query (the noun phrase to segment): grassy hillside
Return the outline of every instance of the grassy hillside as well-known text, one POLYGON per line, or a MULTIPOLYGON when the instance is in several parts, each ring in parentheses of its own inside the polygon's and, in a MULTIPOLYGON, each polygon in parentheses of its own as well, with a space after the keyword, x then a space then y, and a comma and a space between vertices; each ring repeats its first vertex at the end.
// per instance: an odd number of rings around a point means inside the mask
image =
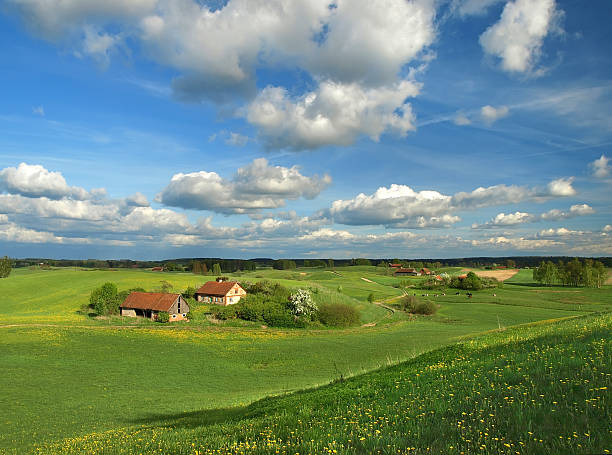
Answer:
POLYGON ((424 453, 541 454, 609 453, 612 448, 612 427, 610 418, 612 378, 612 317, 608 314, 512 329, 487 335, 429 353, 403 364, 314 390, 261 401, 245 407, 178 413, 151 413, 139 421, 140 427, 89 435, 42 448, 42 452, 69 453, 175 453, 179 454, 308 453, 424 453))
POLYGON ((148 289, 159 287, 161 279, 171 282, 178 291, 211 278, 182 273, 157 273, 144 271, 16 270, 8 279, 0 280, 0 388, 4 391, 0 396, 0 453, 24 453, 37 446, 68 438, 78 438, 93 432, 119 431, 127 433, 153 416, 226 415, 224 409, 236 409, 263 398, 326 384, 341 376, 345 378, 397 363, 482 332, 537 321, 574 317, 589 311, 609 311, 612 307, 610 288, 598 289, 545 288, 532 283, 527 275, 518 275, 502 289, 477 291, 471 299, 453 294, 419 297, 439 304, 438 315, 426 317, 395 313, 366 301, 370 291, 380 300, 396 298, 403 292, 395 286, 407 278, 396 278, 375 267, 345 267, 330 271, 303 268, 291 272, 268 270, 237 274, 234 278, 251 281, 270 279, 294 288, 303 287, 318 289, 317 300, 344 302, 360 308, 365 326, 341 330, 265 329, 253 323, 243 327, 196 322, 162 325, 148 322, 132 325, 133 318, 97 320, 79 312, 92 289, 108 280, 116 282, 120 290, 138 286, 148 289))

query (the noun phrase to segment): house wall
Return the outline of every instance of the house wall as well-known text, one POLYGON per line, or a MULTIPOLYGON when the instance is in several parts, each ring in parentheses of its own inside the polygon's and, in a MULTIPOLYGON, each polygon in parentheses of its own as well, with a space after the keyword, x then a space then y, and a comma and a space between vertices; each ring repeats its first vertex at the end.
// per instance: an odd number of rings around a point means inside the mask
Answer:
POLYGON ((136 317, 137 316, 135 310, 133 309, 125 308, 121 308, 121 316, 134 317, 136 317))
POLYGON ((179 296, 172 306, 169 308, 168 312, 170 316, 170 321, 174 321, 187 319, 186 315, 188 314, 190 310, 189 306, 182 296, 179 296), (180 313, 179 310, 179 300, 180 302, 180 313), (185 316, 182 315, 185 314, 185 316))

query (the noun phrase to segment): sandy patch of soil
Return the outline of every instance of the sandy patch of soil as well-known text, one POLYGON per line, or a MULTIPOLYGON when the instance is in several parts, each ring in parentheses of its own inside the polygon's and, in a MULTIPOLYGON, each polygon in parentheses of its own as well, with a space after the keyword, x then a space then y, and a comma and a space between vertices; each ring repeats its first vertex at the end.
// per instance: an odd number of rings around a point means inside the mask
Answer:
POLYGON ((489 270, 481 270, 467 269, 467 268, 462 270, 462 272, 466 272, 472 271, 480 277, 496 278, 499 281, 504 281, 514 276, 520 270, 516 269, 489 270))

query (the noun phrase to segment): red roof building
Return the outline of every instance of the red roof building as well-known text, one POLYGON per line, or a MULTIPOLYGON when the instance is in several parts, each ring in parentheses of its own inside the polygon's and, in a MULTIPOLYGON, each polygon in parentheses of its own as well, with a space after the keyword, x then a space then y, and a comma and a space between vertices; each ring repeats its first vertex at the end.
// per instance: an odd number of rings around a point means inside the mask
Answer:
POLYGON ((238 303, 241 298, 247 295, 245 290, 235 281, 224 281, 220 282, 216 281, 209 281, 202 286, 196 291, 195 296, 197 301, 224 305, 228 305, 238 303))
POLYGON ((419 272, 414 268, 399 268, 395 271, 395 275, 403 275, 418 276, 419 272))
POLYGON ((182 320, 185 319, 190 310, 188 305, 180 294, 153 293, 143 292, 132 292, 120 306, 121 315, 131 317, 145 317, 156 321, 159 312, 167 312, 170 316, 170 321, 182 320))

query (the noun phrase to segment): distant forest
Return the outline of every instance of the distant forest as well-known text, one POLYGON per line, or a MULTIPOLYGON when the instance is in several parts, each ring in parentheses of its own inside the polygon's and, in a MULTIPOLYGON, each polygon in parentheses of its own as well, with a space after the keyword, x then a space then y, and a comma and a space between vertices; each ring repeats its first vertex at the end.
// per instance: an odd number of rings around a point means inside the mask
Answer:
MULTIPOLYGON (((156 261, 140 261, 127 259, 115 260, 107 260, 91 259, 83 260, 61 259, 35 258, 13 259, 13 267, 28 267, 32 266, 55 267, 78 267, 103 269, 108 268, 147 268, 162 267, 167 271, 194 271, 199 272, 205 270, 212 271, 217 263, 220 267, 221 271, 229 273, 233 272, 254 270, 258 267, 267 267, 284 270, 288 270, 300 267, 332 268, 336 266, 367 265, 385 266, 390 263, 400 263, 407 267, 419 268, 423 267, 438 268, 448 266, 454 266, 480 268, 485 267, 505 267, 512 268, 537 267, 544 261, 550 261, 555 263, 572 261, 573 256, 531 256, 527 257, 517 256, 509 257, 485 257, 438 259, 433 258, 425 259, 408 259, 390 258, 378 259, 364 258, 342 259, 286 259, 256 258, 247 260, 239 259, 205 258, 181 258, 156 261)), ((612 267, 612 257, 594 257, 593 259, 601 262, 607 267, 612 267)))

